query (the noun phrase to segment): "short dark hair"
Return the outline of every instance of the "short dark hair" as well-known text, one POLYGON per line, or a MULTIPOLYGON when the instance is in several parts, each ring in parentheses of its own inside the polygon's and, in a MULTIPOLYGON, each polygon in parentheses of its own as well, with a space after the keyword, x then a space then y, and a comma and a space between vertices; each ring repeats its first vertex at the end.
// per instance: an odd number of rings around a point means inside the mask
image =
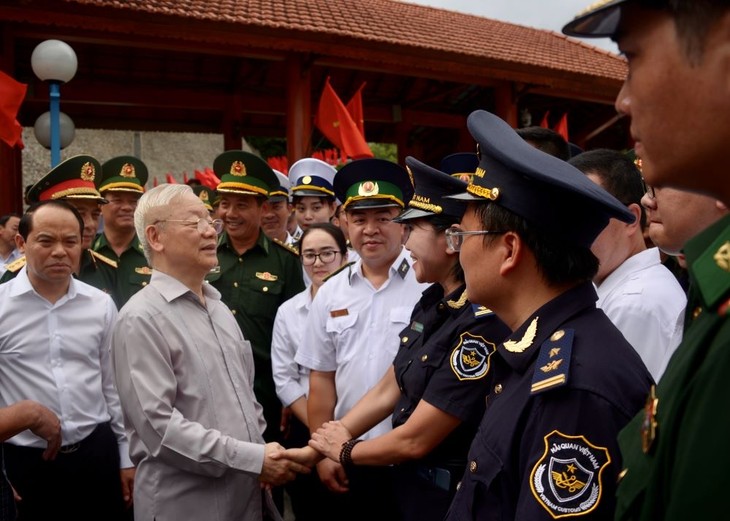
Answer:
POLYGON ((7 223, 10 219, 14 217, 19 218, 18 214, 13 213, 9 213, 11 214, 6 214, 0 217, 0 226, 5 227, 7 223))
POLYGON ((300 249, 305 238, 314 230, 321 230, 329 234, 335 241, 341 254, 345 254, 347 251, 347 244, 343 231, 337 226, 328 222, 313 223, 303 232, 299 240, 300 249))
POLYGON ((33 229, 33 215, 38 209, 46 206, 55 207, 67 210, 71 212, 77 220, 79 224, 79 231, 80 235, 83 235, 84 224, 82 217, 76 208, 64 200, 47 200, 35 203, 29 207, 25 214, 21 217, 18 228, 18 232, 26 242, 33 229))
POLYGON ((594 174, 600 178, 603 188, 627 207, 631 204, 637 204, 641 210, 640 223, 643 230, 646 220, 645 213, 640 201, 645 192, 641 173, 632 159, 622 152, 606 149, 597 149, 582 153, 571 159, 569 163, 586 174, 594 174))
MULTIPOLYGON (((575 284, 592 280, 598 270, 598 260, 588 247, 563 239, 559 235, 539 230, 522 217, 499 205, 489 202, 476 206, 476 215, 481 220, 484 230, 502 230, 515 232, 524 242, 535 257, 538 270, 549 285, 575 284)), ((494 235, 484 235, 483 240, 486 246, 498 238, 494 235)))
POLYGON ((533 126, 517 129, 516 131, 523 139, 533 145, 535 148, 560 159, 567 161, 571 156, 569 144, 560 134, 550 129, 537 126, 533 126))

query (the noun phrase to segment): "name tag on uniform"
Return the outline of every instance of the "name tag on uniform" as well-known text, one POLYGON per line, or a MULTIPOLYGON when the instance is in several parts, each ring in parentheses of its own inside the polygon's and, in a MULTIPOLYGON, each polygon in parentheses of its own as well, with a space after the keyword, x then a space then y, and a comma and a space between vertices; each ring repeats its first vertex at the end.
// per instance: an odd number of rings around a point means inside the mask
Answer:
POLYGON ((335 318, 349 315, 349 311, 345 307, 345 309, 334 310, 330 311, 330 317, 335 318))

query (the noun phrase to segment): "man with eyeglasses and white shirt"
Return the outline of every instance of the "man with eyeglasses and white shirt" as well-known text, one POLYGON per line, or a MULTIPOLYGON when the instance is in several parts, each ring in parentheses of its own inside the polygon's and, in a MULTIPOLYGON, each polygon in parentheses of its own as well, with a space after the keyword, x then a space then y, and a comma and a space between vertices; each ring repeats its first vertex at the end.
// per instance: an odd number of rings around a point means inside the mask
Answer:
POLYGON ((139 467, 135 484, 135 518, 143 519, 261 520, 267 509, 274 509, 267 491, 262 492, 259 481, 273 485, 281 484, 307 468, 276 456, 283 448, 277 443, 264 444, 262 434, 265 427, 262 410, 253 393, 254 364, 250 343, 245 340, 230 310, 221 300, 220 292, 205 282, 206 275, 218 265, 217 240, 223 226, 221 220, 211 220, 205 207, 187 185, 162 185, 142 195, 135 213, 135 226, 146 256, 153 269, 150 284, 133 297, 121 311, 112 344, 117 382, 130 444, 130 455, 139 467))

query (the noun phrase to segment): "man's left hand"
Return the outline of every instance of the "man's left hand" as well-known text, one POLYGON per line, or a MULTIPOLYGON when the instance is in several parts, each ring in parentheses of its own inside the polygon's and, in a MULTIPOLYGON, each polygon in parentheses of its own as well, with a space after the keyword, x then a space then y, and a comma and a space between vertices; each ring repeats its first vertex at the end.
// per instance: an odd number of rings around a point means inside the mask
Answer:
POLYGON ((122 487, 122 492, 126 508, 132 507, 133 502, 134 481, 136 470, 133 466, 129 468, 124 468, 120 470, 121 483, 122 487))

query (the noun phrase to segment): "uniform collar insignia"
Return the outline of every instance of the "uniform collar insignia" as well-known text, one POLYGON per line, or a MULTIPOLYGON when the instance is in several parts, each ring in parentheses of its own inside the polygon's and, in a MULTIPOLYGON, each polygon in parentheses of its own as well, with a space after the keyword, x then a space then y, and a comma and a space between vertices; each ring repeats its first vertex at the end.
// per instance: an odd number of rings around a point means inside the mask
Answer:
POLYGON ((410 269, 410 265, 408 263, 406 259, 403 259, 398 268, 398 273, 402 279, 405 279, 405 277, 410 269))
POLYGON ((730 272, 730 241, 726 241, 716 252, 713 257, 718 267, 726 272, 730 272))
POLYGON ((532 345, 537 332, 537 325, 539 317, 535 317, 527 328, 523 337, 519 340, 509 340, 504 342, 503 345, 508 352, 515 353, 522 353, 532 345))

